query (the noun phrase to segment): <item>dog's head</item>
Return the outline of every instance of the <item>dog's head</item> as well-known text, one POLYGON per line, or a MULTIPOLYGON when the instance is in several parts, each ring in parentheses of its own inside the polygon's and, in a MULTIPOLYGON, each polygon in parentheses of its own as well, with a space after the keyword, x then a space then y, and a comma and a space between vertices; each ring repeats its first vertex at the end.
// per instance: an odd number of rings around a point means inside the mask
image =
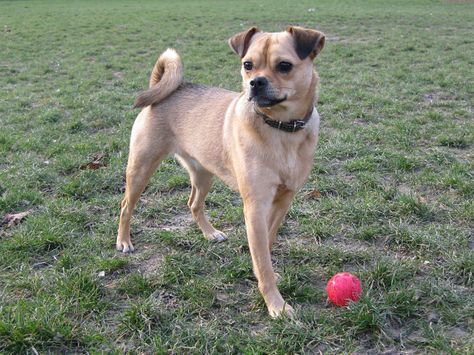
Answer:
POLYGON ((272 33, 261 32, 257 28, 253 27, 230 38, 229 44, 236 54, 240 56, 242 64, 243 89, 249 100, 253 101, 258 107, 275 113, 284 112, 295 117, 305 113, 309 106, 314 104, 315 93, 317 82, 317 76, 313 69, 313 60, 323 48, 325 41, 325 36, 321 32, 294 26, 290 26, 284 32, 272 33))

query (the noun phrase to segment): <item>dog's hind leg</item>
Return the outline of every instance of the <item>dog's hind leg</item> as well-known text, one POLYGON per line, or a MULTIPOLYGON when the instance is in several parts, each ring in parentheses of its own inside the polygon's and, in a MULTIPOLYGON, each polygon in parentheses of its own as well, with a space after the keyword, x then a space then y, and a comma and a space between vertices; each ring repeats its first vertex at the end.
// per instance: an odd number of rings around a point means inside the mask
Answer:
POLYGON ((121 203, 121 208, 118 235, 116 244, 117 250, 125 252, 133 252, 134 248, 130 236, 130 222, 133 211, 142 193, 148 183, 150 178, 157 168, 162 159, 157 159, 152 162, 148 162, 143 165, 134 164, 127 167, 125 196, 121 203))
POLYGON ((145 119, 137 120, 133 127, 130 148, 128 163, 126 173, 126 185, 125 196, 121 203, 120 219, 117 239, 116 244, 117 250, 125 252, 130 252, 134 251, 130 236, 130 222, 133 211, 143 191, 154 173, 163 159, 168 155, 169 150, 165 140, 150 133, 157 131, 150 128, 149 119, 146 123, 146 117, 142 117, 145 119))
POLYGON ((191 194, 188 201, 188 205, 191 211, 193 217, 203 233, 204 237, 209 240, 219 242, 226 240, 227 236, 222 232, 214 228, 209 221, 205 213, 205 203, 204 205, 205 198, 212 186, 213 174, 208 171, 195 160, 190 157, 179 155, 175 155, 180 162, 188 171, 190 178, 192 187, 191 194))

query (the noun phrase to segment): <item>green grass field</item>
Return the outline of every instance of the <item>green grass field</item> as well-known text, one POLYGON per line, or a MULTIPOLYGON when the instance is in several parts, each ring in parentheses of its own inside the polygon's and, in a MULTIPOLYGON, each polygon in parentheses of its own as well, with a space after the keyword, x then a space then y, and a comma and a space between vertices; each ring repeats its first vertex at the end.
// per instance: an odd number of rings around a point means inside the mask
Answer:
POLYGON ((474 353, 474 162, 473 77, 474 51, 474 4, 468 1, 137 1, 0 1, 0 339, 0 353, 248 353, 474 353), (257 290, 246 239, 240 197, 217 180, 206 205, 213 224, 231 237, 223 244, 210 244, 203 239, 186 206, 190 185, 185 171, 171 158, 165 161, 143 195, 131 225, 136 252, 125 256, 114 250, 131 126, 138 111, 131 108, 136 94, 147 86, 150 71, 159 53, 172 46, 182 55, 188 81, 240 90, 239 61, 227 46, 228 37, 255 24, 266 31, 280 31, 291 23, 319 29, 326 34, 326 46, 314 64, 321 77, 319 111, 322 117, 320 141, 311 176, 293 203, 274 249, 274 266, 282 276, 280 291, 297 310, 295 319, 271 320, 257 290), (345 309, 328 305, 324 289, 328 279, 338 271, 353 271, 363 282, 363 299, 345 309), (28 212, 16 225, 4 216, 28 212))

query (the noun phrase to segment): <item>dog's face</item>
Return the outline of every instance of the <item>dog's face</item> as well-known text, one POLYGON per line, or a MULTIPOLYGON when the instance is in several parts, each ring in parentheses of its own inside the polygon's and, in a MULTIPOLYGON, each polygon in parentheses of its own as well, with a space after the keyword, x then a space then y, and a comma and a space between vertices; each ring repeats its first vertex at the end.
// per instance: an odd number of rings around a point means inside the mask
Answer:
POLYGON ((317 79, 313 69, 313 60, 323 47, 325 42, 324 35, 320 32, 297 27, 289 27, 285 32, 273 33, 264 33, 255 28, 251 28, 232 37, 229 41, 231 48, 241 57, 242 67, 241 72, 243 79, 243 89, 248 98, 261 108, 273 109, 280 108, 295 114, 308 106, 308 101, 312 101, 317 79))

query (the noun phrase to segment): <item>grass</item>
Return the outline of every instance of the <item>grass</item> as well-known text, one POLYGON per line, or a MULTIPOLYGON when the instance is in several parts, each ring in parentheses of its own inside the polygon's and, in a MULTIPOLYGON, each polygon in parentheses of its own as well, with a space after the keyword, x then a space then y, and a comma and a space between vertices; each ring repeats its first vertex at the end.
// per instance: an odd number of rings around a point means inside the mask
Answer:
POLYGON ((0 216, 30 211, 18 225, 0 225, 0 353, 68 352, 159 353, 363 353, 370 352, 473 353, 474 205, 472 79, 474 5, 467 1, 360 1, 240 2, 206 1, 66 2, 46 1, 0 1, 1 38, 0 65, 0 216), (133 239, 138 251, 131 255, 121 255, 114 250, 130 130, 137 111, 130 108, 137 93, 146 86, 151 69, 158 54, 168 47, 175 47, 184 59, 187 80, 239 90, 239 61, 225 42, 233 34, 252 25, 276 32, 291 23, 320 29, 327 35, 326 47, 315 61, 321 78, 320 110, 322 121, 320 142, 311 176, 290 209, 274 251, 275 268, 282 276, 280 290, 298 312, 295 320, 271 320, 258 293, 245 236, 240 197, 217 181, 206 203, 213 223, 231 236, 225 244, 208 244, 190 218, 186 203, 190 188, 186 175, 172 158, 165 161, 144 194, 133 219, 133 239), (342 310, 328 305, 324 289, 326 281, 338 271, 350 271, 362 278, 363 298, 342 310), (101 156, 98 169, 79 169, 101 156))

